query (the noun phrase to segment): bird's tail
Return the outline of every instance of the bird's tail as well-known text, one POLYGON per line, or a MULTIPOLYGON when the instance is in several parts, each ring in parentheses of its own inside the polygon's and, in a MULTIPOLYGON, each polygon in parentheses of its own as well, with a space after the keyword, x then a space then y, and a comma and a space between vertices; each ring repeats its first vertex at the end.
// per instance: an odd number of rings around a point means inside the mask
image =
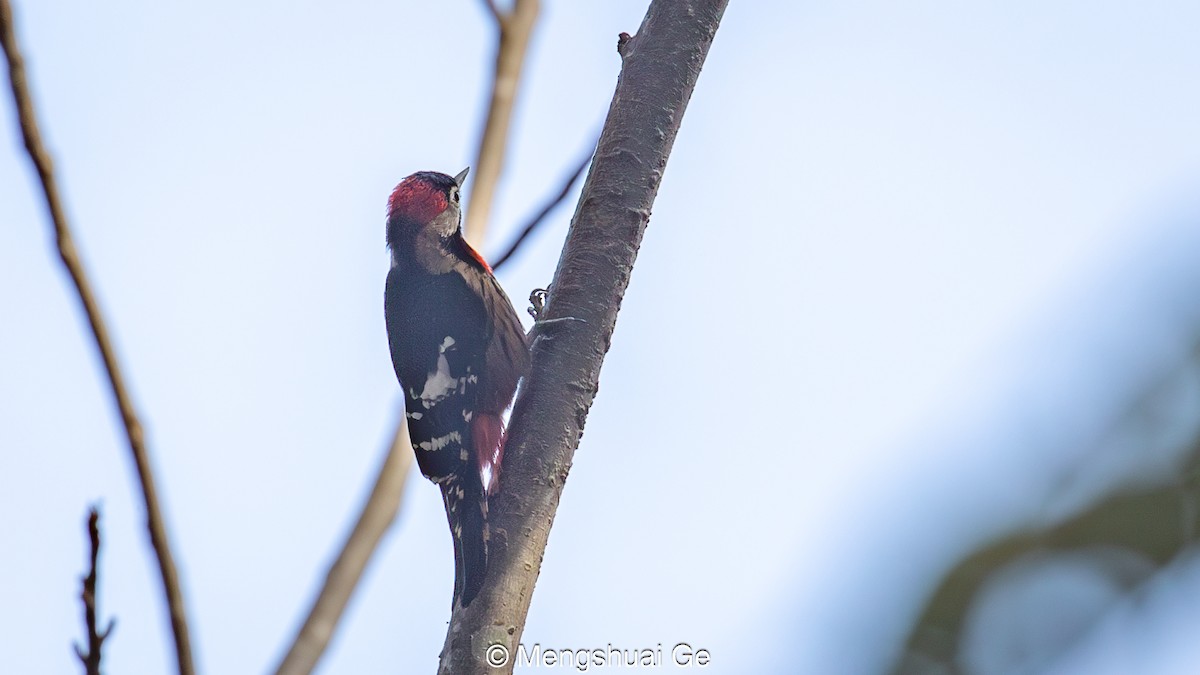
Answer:
POLYGON ((486 518, 486 499, 483 493, 483 485, 478 475, 468 470, 465 476, 455 475, 440 484, 454 546, 455 570, 455 585, 452 606, 467 607, 480 591, 487 573, 489 531, 486 518))

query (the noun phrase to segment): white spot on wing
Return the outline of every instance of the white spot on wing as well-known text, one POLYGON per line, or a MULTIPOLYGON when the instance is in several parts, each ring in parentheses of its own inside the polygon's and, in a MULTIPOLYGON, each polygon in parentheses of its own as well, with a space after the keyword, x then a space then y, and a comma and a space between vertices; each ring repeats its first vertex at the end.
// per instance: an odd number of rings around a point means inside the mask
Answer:
POLYGON ((417 397, 423 401, 433 401, 441 398, 450 393, 457 386, 457 379, 451 376, 447 359, 443 353, 439 355, 435 371, 429 374, 425 382, 423 390, 417 397))
POLYGON ((433 438, 429 441, 418 443, 421 449, 427 451, 436 451, 441 449, 452 443, 457 443, 461 445, 461 434, 456 430, 445 435, 433 438))
POLYGON ((435 370, 428 375, 421 393, 413 395, 422 401, 423 406, 427 409, 439 400, 452 393, 460 384, 457 378, 451 377, 448 361, 445 355, 457 342, 450 336, 446 336, 439 346, 439 354, 435 370))

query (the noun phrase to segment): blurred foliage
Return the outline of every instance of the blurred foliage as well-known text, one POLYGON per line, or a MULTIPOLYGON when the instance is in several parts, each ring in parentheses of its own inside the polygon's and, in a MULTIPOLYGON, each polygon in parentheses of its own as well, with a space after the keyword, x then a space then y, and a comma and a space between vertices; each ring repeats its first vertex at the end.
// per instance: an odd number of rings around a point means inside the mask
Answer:
POLYGON ((966 673, 962 658, 965 622, 969 611, 986 583, 999 572, 1022 557, 1040 553, 1081 552, 1099 557, 1106 550, 1128 551, 1152 562, 1157 572, 1197 540, 1197 522, 1200 517, 1200 442, 1194 442, 1187 463, 1174 483, 1151 489, 1112 495, 1073 518, 1046 530, 1021 532, 995 542, 969 556, 946 575, 926 606, 910 636, 904 653, 893 672, 901 675, 966 673))

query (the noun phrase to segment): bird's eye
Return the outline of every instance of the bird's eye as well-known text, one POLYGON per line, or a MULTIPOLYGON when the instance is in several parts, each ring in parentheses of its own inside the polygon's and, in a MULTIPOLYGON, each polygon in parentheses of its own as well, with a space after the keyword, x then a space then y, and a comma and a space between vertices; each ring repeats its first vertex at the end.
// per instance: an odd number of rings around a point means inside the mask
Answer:
POLYGON ((459 191, 457 188, 453 188, 450 193, 450 196, 453 202, 458 203, 460 198, 459 195, 459 191))

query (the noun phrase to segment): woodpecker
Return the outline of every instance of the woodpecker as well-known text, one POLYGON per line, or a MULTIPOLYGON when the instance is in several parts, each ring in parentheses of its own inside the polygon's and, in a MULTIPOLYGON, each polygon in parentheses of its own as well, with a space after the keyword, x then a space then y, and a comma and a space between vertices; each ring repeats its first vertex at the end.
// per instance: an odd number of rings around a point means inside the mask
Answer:
POLYGON ((465 241, 461 230, 460 191, 468 169, 453 177, 438 172, 418 172, 402 180, 388 200, 386 240, 392 256, 385 289, 385 317, 393 367, 404 393, 406 413, 412 445, 420 471, 440 488, 454 544, 455 586, 452 603, 467 607, 480 591, 487 569, 488 547, 487 498, 497 490, 505 437, 503 414, 512 402, 519 381, 529 370, 529 352, 525 332, 513 305, 482 256, 465 241))

